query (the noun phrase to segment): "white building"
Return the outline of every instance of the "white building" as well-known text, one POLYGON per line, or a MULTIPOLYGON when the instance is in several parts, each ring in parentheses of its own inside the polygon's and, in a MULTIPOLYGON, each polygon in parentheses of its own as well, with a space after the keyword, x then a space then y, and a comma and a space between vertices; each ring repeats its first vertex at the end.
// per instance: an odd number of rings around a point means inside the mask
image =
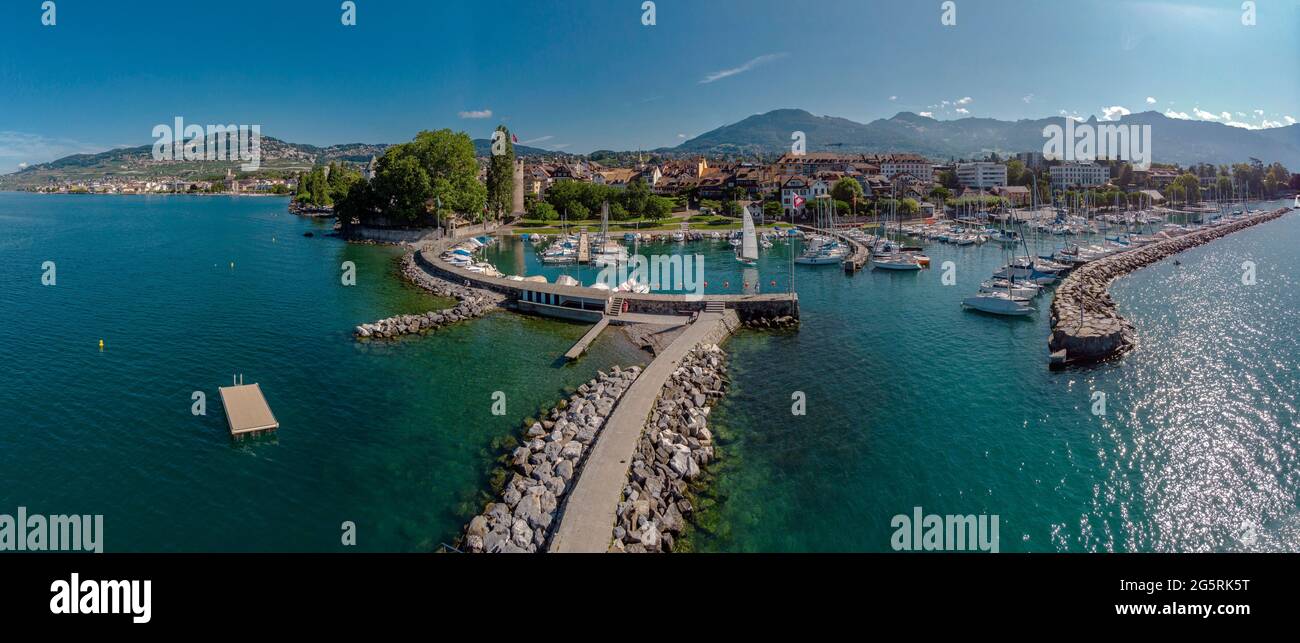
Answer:
POLYGON ((1070 162, 1065 162, 1050 168, 1050 178, 1053 189, 1058 190, 1077 186, 1082 187, 1098 186, 1107 182, 1110 178, 1108 167, 1092 163, 1070 162))
POLYGON ((891 179, 900 174, 907 174, 927 185, 933 183, 933 163, 921 156, 913 154, 893 154, 885 158, 881 165, 881 174, 887 179, 891 179))
POLYGON ((985 162, 974 162, 972 163, 959 163, 956 168, 956 175, 961 186, 979 189, 986 189, 1007 185, 1007 167, 1001 163, 985 162))

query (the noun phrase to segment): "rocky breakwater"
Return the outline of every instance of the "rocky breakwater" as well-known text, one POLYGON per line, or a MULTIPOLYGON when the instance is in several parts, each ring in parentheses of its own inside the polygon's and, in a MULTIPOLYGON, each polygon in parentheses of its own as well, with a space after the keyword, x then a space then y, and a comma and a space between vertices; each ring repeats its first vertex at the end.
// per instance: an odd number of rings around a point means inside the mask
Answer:
POLYGON ((478 317, 498 307, 505 298, 500 294, 453 283, 431 275, 415 264, 411 254, 403 259, 402 275, 407 279, 436 295, 455 299, 459 302, 451 308, 419 314, 400 315, 357 326, 354 332, 355 338, 388 339, 403 335, 428 332, 453 323, 478 317))
POLYGON ((725 393, 726 385, 726 354, 715 344, 706 344, 693 349, 669 378, 656 401, 641 436, 618 507, 610 551, 635 553, 672 551, 675 541, 686 525, 686 518, 693 511, 691 485, 698 481, 704 467, 716 458, 713 437, 706 423, 713 403, 725 393))
POLYGON ((639 366, 624 370, 615 366, 609 374, 600 371, 597 377, 581 385, 576 393, 564 400, 543 419, 528 426, 523 435, 524 444, 514 449, 508 456, 509 476, 500 492, 498 501, 488 504, 484 511, 469 522, 461 539, 461 549, 470 552, 530 553, 542 550, 558 520, 557 511, 585 462, 587 453, 603 428, 615 405, 641 372, 639 366))
POLYGON ((1291 209, 1282 208, 1242 220, 1205 229, 1092 261, 1073 271, 1058 287, 1051 306, 1052 333, 1047 344, 1054 355, 1064 350, 1064 363, 1085 363, 1098 361, 1122 354, 1134 346, 1136 331, 1132 323, 1120 315, 1107 290, 1114 279, 1183 251, 1251 226, 1278 218, 1291 209))

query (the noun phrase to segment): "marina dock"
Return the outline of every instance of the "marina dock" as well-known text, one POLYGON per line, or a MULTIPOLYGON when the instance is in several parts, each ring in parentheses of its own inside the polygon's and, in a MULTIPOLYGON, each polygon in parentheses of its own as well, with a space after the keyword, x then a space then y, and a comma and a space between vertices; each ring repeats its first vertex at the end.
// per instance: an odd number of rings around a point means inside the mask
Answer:
POLYGON ((220 387, 219 391, 226 414, 230 432, 232 437, 239 437, 253 435, 278 429, 279 425, 264 397, 257 383, 247 385, 236 385, 228 387, 220 387))
POLYGON ((590 263, 590 238, 587 230, 584 226, 580 233, 577 262, 580 264, 586 264, 590 263))

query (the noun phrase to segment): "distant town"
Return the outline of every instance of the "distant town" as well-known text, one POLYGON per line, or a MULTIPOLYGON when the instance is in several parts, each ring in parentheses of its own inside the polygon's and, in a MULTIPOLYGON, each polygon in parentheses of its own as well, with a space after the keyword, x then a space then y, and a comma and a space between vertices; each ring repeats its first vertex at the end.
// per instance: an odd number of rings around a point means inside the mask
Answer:
MULTIPOLYGON (((937 161, 915 153, 847 153, 823 152, 788 153, 768 162, 760 157, 740 159, 717 156, 629 153, 512 157, 516 184, 522 183, 522 199, 515 199, 508 214, 533 220, 586 219, 593 212, 554 193, 555 186, 568 182, 597 186, 607 195, 637 184, 653 196, 671 199, 671 210, 692 209, 739 217, 742 202, 760 202, 764 215, 773 218, 802 218, 817 198, 830 197, 842 215, 870 214, 881 203, 896 200, 908 215, 933 215, 936 209, 972 203, 989 207, 1022 207, 1034 202, 1089 193, 1101 206, 1120 198, 1155 203, 1196 202, 1205 198, 1250 195, 1274 197, 1290 196, 1300 191, 1300 177, 1278 163, 1267 164, 1257 159, 1231 165, 1200 164, 1184 167, 1173 164, 1154 164, 1144 171, 1122 161, 1076 162, 1046 159, 1041 152, 1024 152, 1005 157, 992 153, 981 159, 937 161)), ((367 164, 342 161, 295 171, 278 170, 260 175, 227 169, 224 177, 199 179, 165 176, 146 178, 112 177, 60 182, 28 188, 33 192, 65 194, 205 194, 293 196, 297 209, 327 213, 355 179, 374 180, 380 156, 372 156, 367 164), (333 192, 310 189, 304 179, 314 176, 328 180, 331 170, 347 177, 333 192)), ((492 156, 477 155, 479 184, 487 183, 492 156)), ((483 213, 457 211, 458 219, 481 220, 483 213)), ((617 208, 615 220, 640 215, 617 208)))

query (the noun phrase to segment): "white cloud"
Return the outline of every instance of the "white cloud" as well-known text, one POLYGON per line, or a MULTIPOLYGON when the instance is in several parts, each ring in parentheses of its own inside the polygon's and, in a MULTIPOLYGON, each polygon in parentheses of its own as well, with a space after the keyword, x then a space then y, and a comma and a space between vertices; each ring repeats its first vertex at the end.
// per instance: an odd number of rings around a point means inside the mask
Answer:
POLYGON ((965 105, 974 101, 971 97, 967 96, 960 99, 956 101, 956 105, 965 105))
POLYGON ((1184 120, 1190 120, 1192 117, 1185 112, 1177 112, 1171 109, 1166 109, 1164 115, 1169 118, 1184 120))
POLYGON ((1264 110, 1260 109, 1257 109, 1253 111, 1257 116, 1261 116, 1261 118, 1264 114, 1264 110))
POLYGON ((681 139, 685 139, 686 137, 686 135, 682 133, 678 133, 680 134, 677 134, 677 138, 681 139))
POLYGON ((1215 121, 1219 120, 1219 116, 1208 111, 1202 110, 1198 107, 1194 107, 1193 112, 1195 116, 1203 120, 1211 120, 1215 121))
POLYGON ((1034 94, 1031 93, 1027 95, 1022 97, 1022 101, 1027 104, 1032 102, 1034 98, 1034 94))
POLYGON ((557 144, 550 146, 552 149, 561 150, 570 146, 570 144, 568 143, 565 143, 561 144, 557 144))
POLYGON ((1222 118, 1226 121, 1231 120, 1233 115, 1229 112, 1225 111, 1220 114, 1222 118))
POLYGON ((1247 116, 1244 112, 1242 112, 1238 111, 1237 113, 1236 111, 1236 116, 1243 117, 1243 118, 1247 116))
POLYGON ((1285 116, 1284 117, 1284 118, 1289 125, 1294 124, 1296 124, 1297 120, 1293 117, 1289 115, 1285 116))
POLYGON ((1157 101, 1154 97, 1148 96, 1144 101, 1148 104, 1155 104, 1157 101))
POLYGON ((933 118, 933 112, 924 111, 919 113, 919 115, 925 117, 929 118, 933 118))
POLYGON ((955 111, 960 114, 968 114, 970 113, 968 109, 964 108, 957 108, 955 111))
POLYGON ((1103 119, 1108 121, 1115 120, 1119 117, 1131 114, 1130 110, 1122 106, 1114 105, 1116 106, 1102 107, 1103 119))
POLYGON ((896 101, 898 97, 896 95, 892 95, 888 97, 890 101, 896 101))
POLYGON ((524 141, 520 144, 525 145, 530 145, 547 141, 553 139, 554 137, 550 135, 544 136, 524 141))
POLYGON ((457 113, 460 119, 482 119, 491 118, 493 114, 492 110, 488 109, 483 110, 479 110, 461 111, 457 113))
POLYGON ((705 78, 699 81, 699 84, 706 84, 749 71, 758 66, 786 57, 788 53, 780 53, 766 54, 752 59, 738 67, 716 71, 707 74, 705 78))
POLYGON ((31 165, 52 161, 73 154, 93 154, 112 149, 107 146, 87 143, 69 139, 50 138, 43 135, 12 131, 0 131, 0 173, 9 171, 13 168, 22 169, 31 165))

